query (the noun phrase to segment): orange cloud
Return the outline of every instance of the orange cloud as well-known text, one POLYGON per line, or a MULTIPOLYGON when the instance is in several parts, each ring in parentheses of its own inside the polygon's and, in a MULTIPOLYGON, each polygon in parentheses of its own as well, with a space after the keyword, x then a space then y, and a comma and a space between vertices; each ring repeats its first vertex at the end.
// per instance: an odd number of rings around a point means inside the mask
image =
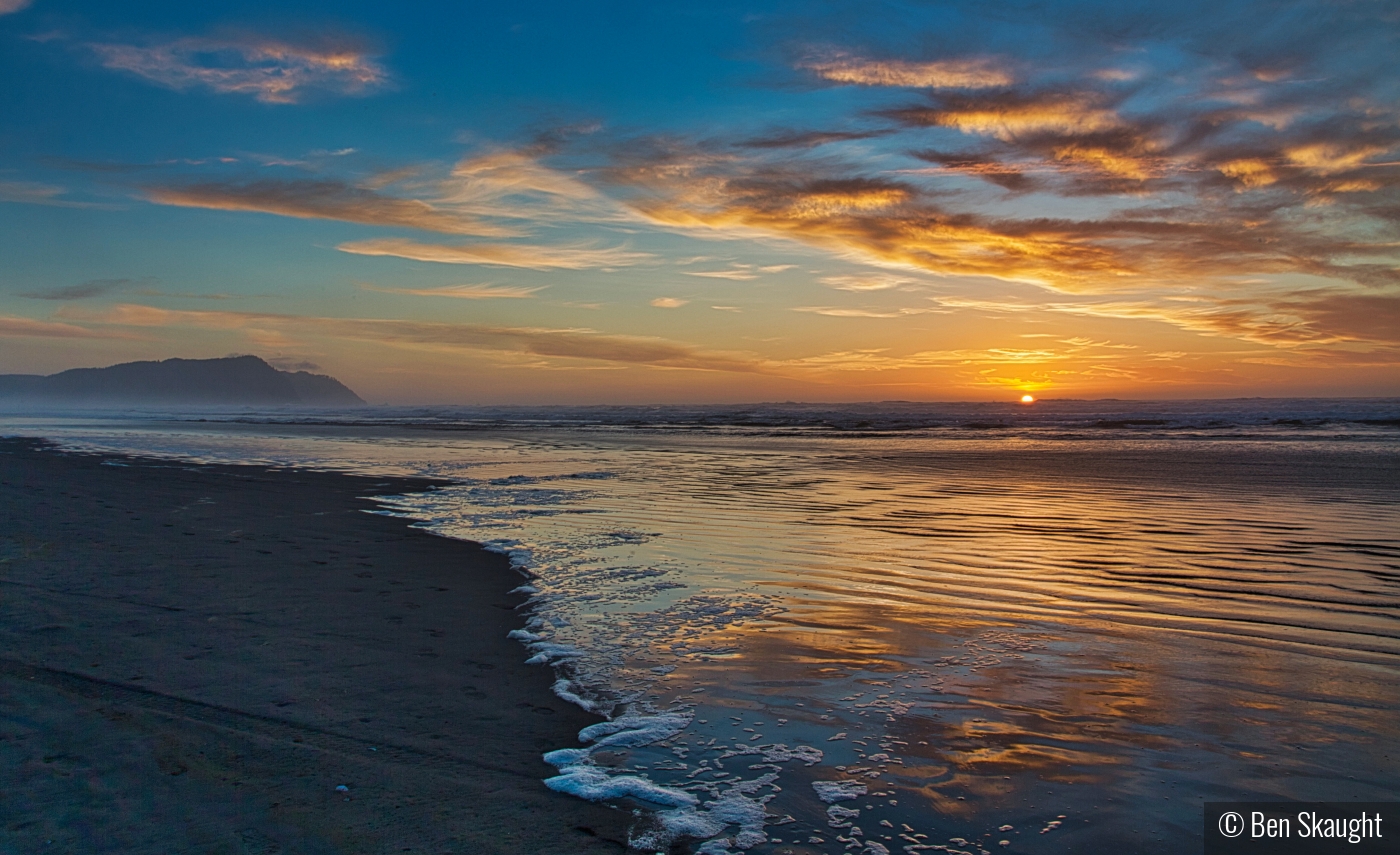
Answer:
POLYGON ((873 60, 842 53, 832 53, 798 63, 798 67, 812 71, 824 79, 840 83, 870 86, 926 88, 959 88, 974 89, 1007 86, 1014 82, 1014 77, 998 62, 985 58, 959 59, 924 62, 900 60, 873 60))
POLYGON ((794 307, 791 311, 804 312, 833 317, 885 319, 904 317, 912 315, 925 314, 940 310, 932 308, 916 308, 878 309, 847 307, 810 306, 806 307, 794 307))
POLYGON ((1057 161, 1080 164, 1112 176, 1142 181, 1155 176, 1159 172, 1150 166, 1146 159, 1111 150, 1107 148, 1088 145, 1071 144, 1053 148, 1053 155, 1057 161))
POLYGON ((1208 296, 1187 300, 1167 298, 1159 302, 1141 301, 1092 301, 1080 303, 1022 304, 1000 305, 987 302, 940 298, 940 304, 1014 311, 1056 312, 1089 316, 1155 320, 1211 336, 1222 336, 1276 347, 1314 349, 1320 346, 1347 343, 1378 351, 1400 343, 1400 296, 1316 292, 1308 295, 1259 296, 1255 298, 1208 296))
POLYGON ((1082 348, 1064 352, 1047 349, 1034 349, 994 348, 985 350, 965 349, 921 351, 901 356, 889 354, 888 349, 875 349, 835 352, 790 361, 783 364, 794 368, 848 371, 888 371, 951 366, 996 366, 1014 364, 1042 364, 1061 360, 1080 354, 1082 348))
MULTIPOLYGON (((1215 192, 1227 172, 1257 183, 1263 174, 1239 163, 1247 158, 1227 157, 1208 170, 1180 155, 1154 155, 1156 128, 1145 126, 1106 133, 1060 135, 1008 142, 1005 148, 1023 158, 1066 159, 1077 167, 1067 173, 1092 172, 1091 183, 1075 174, 1070 185, 1046 182, 1041 189, 1068 195, 1086 191, 1152 194, 1159 189, 1201 193, 1196 202, 1131 209, 1104 207, 1099 217, 1031 217, 980 213, 975 199, 915 183, 919 171, 901 171, 896 178, 863 175, 839 176, 839 163, 802 157, 745 159, 675 146, 652 149, 650 163, 629 152, 629 160, 605 176, 625 187, 630 204, 658 225, 751 238, 789 237, 850 259, 950 276, 982 276, 1032 284, 1066 293, 1104 293, 1178 288, 1240 275, 1303 274, 1382 287, 1400 284, 1395 247, 1375 231, 1350 228, 1346 219, 1317 214, 1304 219, 1273 215, 1270 210, 1239 212, 1215 192), (1156 175, 1178 169, 1159 186, 1156 175)), ((951 155, 931 151, 913 153, 926 161, 988 164, 990 155, 951 155)), ((1369 176, 1327 180, 1334 193, 1363 191, 1360 181, 1385 182, 1369 176)), ((1010 107, 1033 98, 1008 99, 999 94, 983 99, 1010 107)), ((1325 188, 1315 182, 1301 186, 1302 201, 1325 188)))
POLYGON ((557 269, 579 269, 626 266, 650 259, 651 255, 614 248, 596 248, 581 246, 535 246, 504 244, 468 244, 451 246, 421 243, 405 239, 389 238, 342 243, 336 248, 347 253, 371 256, 389 256, 427 262, 457 264, 476 264, 515 267, 538 270, 557 269))
MULTIPOLYGON (((1027 175, 1028 168, 1033 168, 1035 164, 1007 164, 985 154, 962 152, 946 152, 934 150, 910 151, 911 156, 939 165, 940 169, 928 170, 929 174, 938 174, 944 171, 974 176, 1014 192, 1022 192, 1034 189, 1041 183, 1027 175)), ((925 170, 918 170, 922 175, 925 170)))
POLYGON ((1008 143, 1028 135, 1049 133, 1079 135, 1113 130, 1123 126, 1124 122, 1116 112, 1096 103, 1096 97, 1089 93, 1057 93, 1035 94, 1004 93, 986 97, 981 96, 961 97, 941 96, 935 107, 914 107, 891 111, 887 114, 908 124, 954 128, 967 134, 990 136, 1008 143))
POLYGON ((251 37, 241 40, 190 38, 145 47, 125 44, 93 44, 89 46, 106 68, 128 72, 176 91, 202 87, 218 93, 248 94, 265 103, 290 104, 299 100, 307 90, 320 90, 345 95, 363 95, 388 85, 388 75, 384 68, 362 50, 348 45, 297 45, 281 41, 251 37))
POLYGON ((757 274, 745 269, 734 269, 732 270, 704 271, 682 271, 682 275, 705 278, 715 278, 739 281, 745 281, 757 279, 757 274))
POLYGON ((337 220, 369 225, 413 228, 443 233, 495 237, 519 236, 518 230, 482 221, 467 215, 441 209, 423 201, 385 196, 372 190, 328 180, 262 180, 246 183, 208 182, 178 186, 150 187, 145 192, 147 199, 158 204, 220 210, 258 212, 298 218, 337 220))
POLYGON ((1216 169, 1222 174, 1235 180, 1245 188, 1251 189, 1268 186, 1275 183, 1278 179, 1272 166, 1267 162, 1258 158, 1244 158, 1225 162, 1217 165, 1216 169))
POLYGON ((88 328, 66 323, 44 321, 16 316, 0 315, 0 337, 84 338, 125 338, 130 336, 114 334, 110 332, 93 330, 88 328))
MULTIPOLYGON (((616 222, 637 219, 634 213, 571 174, 545 166, 539 160, 539 151, 501 150, 461 160, 444 177, 425 176, 423 166, 388 170, 354 182, 337 179, 232 181, 221 179, 180 184, 163 184, 145 188, 146 199, 159 204, 221 210, 258 212, 298 218, 322 219, 484 237, 521 237, 532 223, 616 222), (384 188, 399 185, 399 195, 389 195, 384 188)), ((264 160, 275 165, 304 165, 302 161, 264 160)), ((342 150, 321 155, 337 156, 354 150, 342 150)), ((4 185, 0 182, 0 198, 4 198, 4 185)))
POLYGON ((1364 145, 1357 146, 1333 142, 1320 142, 1286 149, 1285 154, 1289 161, 1306 169, 1311 172, 1322 175, 1330 175, 1351 170, 1364 165, 1367 159, 1386 150, 1384 146, 1364 145))
POLYGON ((1400 296, 1375 294, 1328 294, 1312 298, 1289 301, 1286 307, 1296 312, 1312 326, 1322 332, 1353 341, 1370 341, 1400 344, 1400 296))
POLYGON ((897 288, 904 288, 917 284, 916 280, 904 276, 882 273, 872 273, 855 275, 834 275, 821 278, 822 283, 834 289, 857 292, 887 290, 897 288))
POLYGON ((444 297, 463 299, 522 299, 533 298, 535 294, 548 286, 501 286, 489 284, 462 284, 433 288, 419 289, 397 288, 385 288, 366 285, 360 286, 366 290, 382 293, 402 294, 415 296, 444 297))
POLYGON ((919 205, 887 211, 862 212, 857 209, 817 216, 801 201, 801 188, 778 187, 770 194, 745 192, 725 204, 699 206, 647 200, 640 209, 659 223, 692 227, 702 225, 717 229, 742 229, 781 234, 839 252, 857 253, 873 261, 916 267, 943 274, 981 275, 1044 284, 1069 290, 1105 285, 1114 278, 1138 273, 1136 261, 1107 242, 1096 242, 1074 223, 1047 221, 1007 228, 966 216, 952 217, 919 205))

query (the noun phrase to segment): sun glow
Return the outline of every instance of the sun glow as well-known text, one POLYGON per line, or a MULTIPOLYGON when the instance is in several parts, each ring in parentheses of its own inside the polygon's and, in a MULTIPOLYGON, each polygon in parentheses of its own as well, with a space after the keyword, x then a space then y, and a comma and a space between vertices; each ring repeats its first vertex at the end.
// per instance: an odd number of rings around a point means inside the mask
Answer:
POLYGON ((1020 399, 1021 404, 1030 404, 1034 403, 1035 399, 1032 395, 1028 394, 1024 394, 1020 399))

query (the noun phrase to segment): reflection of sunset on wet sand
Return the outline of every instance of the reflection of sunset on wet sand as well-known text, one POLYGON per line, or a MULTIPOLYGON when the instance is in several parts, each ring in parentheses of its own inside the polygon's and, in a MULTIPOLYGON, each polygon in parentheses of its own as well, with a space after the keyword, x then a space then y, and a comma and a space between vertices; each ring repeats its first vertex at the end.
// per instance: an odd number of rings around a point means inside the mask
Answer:
POLYGON ((883 799, 861 819, 915 825, 930 814, 975 825, 978 835, 1007 823, 1022 829, 1062 817, 1065 845, 1167 851, 1192 846, 1203 793, 1305 800, 1347 792, 1358 798, 1383 798, 1388 772, 1372 752, 1395 743, 1393 658, 1400 647, 1384 584, 1363 582, 1368 549, 1394 550, 1372 539, 1393 524, 1391 509, 1319 505, 1331 492, 1352 493, 1348 482, 1316 483, 1337 460, 1294 460, 1304 471, 1211 489, 1190 475, 1245 462, 1227 451, 1188 463, 1166 448, 1152 455, 1155 467, 1180 468, 1180 479, 1144 470, 1142 457, 1121 450, 1101 473, 1070 474, 1088 460, 1071 452, 1057 462, 1031 452, 1006 458, 929 449, 937 459, 917 468, 887 462, 856 465, 867 476, 883 471, 883 495, 872 501, 858 482, 842 490, 828 477, 820 494, 826 513, 806 522, 844 526, 840 537, 819 538, 771 585, 784 589, 788 611, 735 642, 743 657, 676 673, 711 684, 710 704, 721 696, 736 712, 770 705, 808 726, 848 734, 822 747, 838 770, 874 769, 899 804, 883 799), (874 745, 853 746, 857 733, 891 746, 892 763, 871 764, 874 745), (829 724, 810 712, 840 710, 829 724), (1255 490, 1269 492, 1267 501, 1242 498, 1255 490), (959 489, 976 478, 978 497, 959 489), (1052 471, 1020 474, 1026 463, 1052 471))

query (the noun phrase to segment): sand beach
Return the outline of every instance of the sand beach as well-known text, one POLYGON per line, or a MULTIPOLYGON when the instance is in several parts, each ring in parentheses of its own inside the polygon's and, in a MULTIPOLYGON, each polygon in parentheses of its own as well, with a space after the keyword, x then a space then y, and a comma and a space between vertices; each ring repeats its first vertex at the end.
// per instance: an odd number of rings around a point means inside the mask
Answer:
POLYGON ((629 813, 553 793, 540 782, 553 771, 539 759, 544 751, 575 742, 578 730, 598 719, 552 695, 550 669, 523 665, 527 653, 506 634, 521 624, 519 577, 500 556, 378 514, 368 496, 427 489, 432 482, 238 466, 199 466, 116 456, 59 453, 38 440, 0 439, 0 820, 0 849, 13 852, 232 853, 364 853, 397 852, 604 853, 624 851, 629 813))

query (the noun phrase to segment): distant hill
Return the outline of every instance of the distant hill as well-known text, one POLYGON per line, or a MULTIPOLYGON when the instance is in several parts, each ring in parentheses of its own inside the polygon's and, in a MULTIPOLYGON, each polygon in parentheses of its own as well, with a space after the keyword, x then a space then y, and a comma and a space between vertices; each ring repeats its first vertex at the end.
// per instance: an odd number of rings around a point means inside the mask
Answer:
POLYGON ((97 406, 151 405, 184 405, 337 406, 360 405, 366 403, 350 389, 329 375, 279 371, 255 355, 201 360, 173 359, 125 363, 103 368, 74 369, 51 375, 0 375, 0 404, 36 403, 97 406))

